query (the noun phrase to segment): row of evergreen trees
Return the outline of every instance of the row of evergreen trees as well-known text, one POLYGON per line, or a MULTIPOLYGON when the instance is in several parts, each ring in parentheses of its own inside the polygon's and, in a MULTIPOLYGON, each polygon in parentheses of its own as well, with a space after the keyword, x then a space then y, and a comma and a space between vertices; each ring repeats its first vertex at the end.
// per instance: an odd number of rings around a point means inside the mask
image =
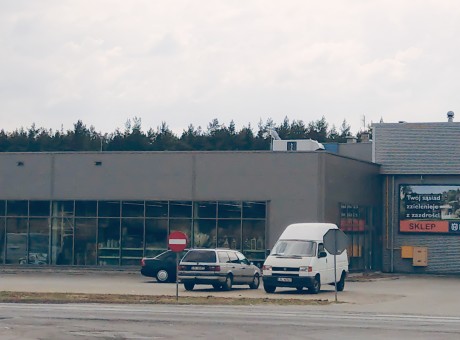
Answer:
POLYGON ((34 124, 28 129, 21 128, 11 132, 0 131, 0 152, 29 152, 52 151, 162 151, 167 150, 176 151, 199 150, 269 150, 271 138, 268 133, 269 129, 274 129, 279 135, 281 139, 312 139, 321 142, 345 142, 347 136, 351 135, 349 126, 345 119, 338 132, 334 125, 330 128, 324 117, 319 120, 305 124, 300 120, 289 121, 287 116, 279 126, 269 118, 264 124, 261 120, 255 133, 249 124, 238 131, 232 120, 228 126, 219 123, 218 118, 211 121, 204 132, 201 127, 195 128, 192 124, 178 136, 173 133, 164 121, 155 130, 151 128, 146 133, 142 131, 141 118, 134 117, 126 122, 124 132, 118 129, 114 132, 102 134, 97 132, 93 126, 87 128, 85 124, 80 120, 75 123, 73 130, 63 131, 54 131, 50 129, 38 128, 34 124))

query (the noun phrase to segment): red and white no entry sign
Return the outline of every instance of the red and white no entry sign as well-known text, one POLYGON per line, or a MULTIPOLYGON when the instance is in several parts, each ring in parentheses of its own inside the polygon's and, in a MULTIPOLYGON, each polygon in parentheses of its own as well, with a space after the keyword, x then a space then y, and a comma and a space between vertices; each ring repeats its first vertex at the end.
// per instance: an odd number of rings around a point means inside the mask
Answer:
POLYGON ((187 244, 187 235, 184 233, 179 231, 175 231, 171 233, 170 234, 168 238, 168 245, 170 249, 174 252, 180 252, 184 250, 186 248, 187 244))

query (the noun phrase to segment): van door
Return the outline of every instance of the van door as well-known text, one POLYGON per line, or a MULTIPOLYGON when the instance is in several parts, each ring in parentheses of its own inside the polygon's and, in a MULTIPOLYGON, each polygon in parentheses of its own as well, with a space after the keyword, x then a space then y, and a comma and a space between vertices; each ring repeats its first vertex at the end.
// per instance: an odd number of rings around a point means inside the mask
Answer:
MULTIPOLYGON (((318 247, 317 265, 317 269, 316 271, 320 273, 321 281, 322 284, 325 284, 330 283, 334 281, 334 270, 333 255, 332 255, 324 248, 324 244, 319 242, 318 247), (319 258, 319 254, 322 252, 326 252, 327 256, 325 257, 319 258)), ((315 268, 312 269, 315 271, 315 268)))

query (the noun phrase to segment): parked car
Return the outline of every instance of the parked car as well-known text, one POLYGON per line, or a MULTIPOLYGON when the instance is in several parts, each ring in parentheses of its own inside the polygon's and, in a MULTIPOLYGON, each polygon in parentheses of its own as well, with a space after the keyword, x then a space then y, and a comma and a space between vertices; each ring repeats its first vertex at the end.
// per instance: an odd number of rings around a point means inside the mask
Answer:
POLYGON ((180 262, 178 275, 179 281, 183 283, 186 290, 192 290, 196 284, 207 284, 211 285, 216 289, 231 290, 233 285, 239 285, 248 284, 251 289, 257 289, 260 283, 261 275, 260 269, 249 261, 243 254, 235 250, 227 249, 191 249, 185 255, 180 262))
MULTIPOLYGON (((176 253, 170 250, 168 250, 152 258, 144 257, 141 261, 141 273, 143 276, 156 278, 157 282, 163 283, 166 282, 175 282, 176 278, 176 253)), ((188 251, 184 250, 183 252, 179 253, 179 260, 188 251)))

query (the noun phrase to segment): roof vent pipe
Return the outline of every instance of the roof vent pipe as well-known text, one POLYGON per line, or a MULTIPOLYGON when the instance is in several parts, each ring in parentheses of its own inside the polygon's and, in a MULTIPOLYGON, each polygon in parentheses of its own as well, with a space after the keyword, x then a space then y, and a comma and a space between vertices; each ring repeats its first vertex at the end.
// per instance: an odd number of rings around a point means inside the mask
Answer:
POLYGON ((448 122, 453 122, 454 114, 454 112, 452 111, 448 111, 447 114, 448 122))

